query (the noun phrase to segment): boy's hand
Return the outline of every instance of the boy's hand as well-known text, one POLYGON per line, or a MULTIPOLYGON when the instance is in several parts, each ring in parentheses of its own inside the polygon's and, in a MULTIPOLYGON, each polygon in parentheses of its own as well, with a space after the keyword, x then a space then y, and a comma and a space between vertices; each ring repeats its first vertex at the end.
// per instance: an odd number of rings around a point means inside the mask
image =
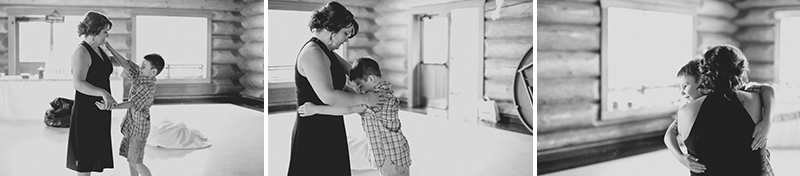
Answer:
POLYGON ((757 124, 756 125, 753 133, 752 136, 754 139, 751 145, 751 150, 756 150, 765 147, 767 140, 767 136, 769 129, 771 125, 771 122, 765 121, 763 120, 757 124))
POLYGON ((104 110, 111 110, 115 105, 116 107, 116 104, 108 106, 104 101, 98 101, 100 102, 96 102, 95 105, 99 108, 97 109, 104 110))
POLYGON ((305 117, 313 115, 317 113, 315 110, 317 105, 314 104, 310 102, 307 102, 305 103, 299 107, 298 106, 298 110, 297 110, 301 117, 305 117))
POLYGON ((704 165, 699 162, 698 163, 699 159, 689 154, 686 154, 678 158, 679 162, 686 167, 692 172, 697 173, 703 173, 706 169, 705 165, 704 165))

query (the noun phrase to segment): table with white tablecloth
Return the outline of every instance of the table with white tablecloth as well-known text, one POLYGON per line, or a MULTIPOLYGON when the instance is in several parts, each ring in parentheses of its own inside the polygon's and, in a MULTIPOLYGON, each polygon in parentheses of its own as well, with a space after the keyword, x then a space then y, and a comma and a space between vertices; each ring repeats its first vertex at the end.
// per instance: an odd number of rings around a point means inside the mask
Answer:
MULTIPOLYGON (((7 120, 42 120, 47 110, 51 108, 49 103, 57 97, 62 97, 74 100, 75 90, 71 79, 0 79, 0 121, 7 120)), ((123 80, 119 78, 112 78, 110 83, 112 95, 117 102, 122 102, 123 98, 123 80)))

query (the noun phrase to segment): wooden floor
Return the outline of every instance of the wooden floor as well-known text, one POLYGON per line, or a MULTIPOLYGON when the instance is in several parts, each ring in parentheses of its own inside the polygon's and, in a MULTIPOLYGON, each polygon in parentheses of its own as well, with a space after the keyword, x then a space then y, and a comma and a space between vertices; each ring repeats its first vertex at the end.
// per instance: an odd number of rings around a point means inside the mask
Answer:
MULTIPOLYGON (((455 122, 406 111, 400 111, 400 118, 403 124, 402 129, 408 140, 411 151, 412 164, 410 175, 415 176, 434 176, 443 175, 476 176, 493 175, 514 176, 518 175, 523 176, 533 175, 533 136, 471 124, 455 122)), ((288 167, 291 133, 295 118, 295 112, 273 113, 268 115, 268 175, 285 175, 288 167)), ((364 135, 359 115, 345 116, 345 123, 348 135, 364 135)), ((378 176, 377 170, 352 170, 353 175, 360 176, 378 176)))
MULTIPOLYGON (((581 167, 566 170, 543 175, 546 176, 581 176, 585 175, 600 176, 638 176, 643 175, 662 176, 689 175, 689 171, 675 159, 670 152, 665 149, 657 151, 628 157, 581 167)), ((771 164, 776 175, 797 175, 800 171, 800 149, 778 148, 780 149, 770 149, 771 155, 771 164)))
MULTIPOLYGON (((167 150, 146 146, 144 162, 150 169, 154 175, 172 175, 211 176, 226 175, 237 176, 264 175, 264 153, 265 149, 264 136, 264 113, 230 104, 186 104, 184 105, 154 105, 151 110, 152 116, 166 117, 178 121, 184 122, 188 127, 197 129, 207 137, 212 145, 210 148, 198 150, 167 150)), ((15 121, 0 121, 0 137, 3 141, 0 145, 0 176, 46 176, 75 175, 75 173, 65 167, 67 145, 69 129, 46 127, 42 120, 19 120, 15 121)), ((113 110, 112 115, 112 148, 114 156, 114 169, 107 170, 100 174, 95 173, 92 175, 116 175, 125 176, 129 175, 129 168, 124 158, 118 155, 118 148, 120 144, 121 137, 119 125, 124 115, 124 110, 113 110)))

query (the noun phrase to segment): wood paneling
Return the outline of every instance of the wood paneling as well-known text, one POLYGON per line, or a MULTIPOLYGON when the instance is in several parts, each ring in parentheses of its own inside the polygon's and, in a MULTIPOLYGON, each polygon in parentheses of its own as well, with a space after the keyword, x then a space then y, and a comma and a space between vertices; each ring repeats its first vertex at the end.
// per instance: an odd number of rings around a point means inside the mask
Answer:
POLYGON ((133 1, 125 0, 90 0, 72 1, 50 0, 3 0, 0 4, 8 4, 30 6, 49 6, 72 7, 78 7, 97 6, 101 4, 105 7, 141 8, 166 9, 180 9, 205 10, 239 11, 245 7, 245 4, 241 2, 231 1, 206 1, 184 0, 173 1, 163 0, 137 0, 133 1))
POLYGON ((600 79, 594 78, 569 78, 547 79, 540 79, 537 80, 537 98, 539 103, 554 104, 572 103, 576 102, 595 101, 599 100, 600 96, 599 87, 600 89, 600 79))
POLYGON ((695 20, 695 28, 698 32, 713 33, 728 34, 728 35, 732 34, 738 30, 738 25, 733 24, 729 19, 716 18, 714 17, 698 16, 695 20))
POLYGON ((383 57, 401 56, 405 56, 407 53, 407 47, 406 40, 398 40, 392 39, 390 40, 381 40, 372 48, 375 53, 383 57))
POLYGON ((541 133, 555 131, 591 127, 595 119, 598 119, 599 112, 599 106, 597 103, 589 102, 577 102, 579 103, 561 104, 552 105, 542 104, 537 104, 537 133, 541 133))
POLYGON ((238 67, 243 71, 245 72, 249 72, 264 73, 264 58, 250 58, 238 63, 238 67))
POLYGON ((743 42, 774 42, 775 38, 774 27, 772 26, 742 26, 735 36, 735 38, 743 42))
POLYGON ((519 18, 515 19, 508 19, 485 21, 485 36, 488 38, 511 37, 528 36, 533 36, 533 27, 532 18, 519 18))
POLYGON ((733 5, 727 2, 720 1, 714 0, 702 0, 702 5, 697 11, 698 15, 728 19, 732 19, 738 15, 739 11, 737 8, 733 7, 733 5))
POLYGON ((255 28, 264 28, 264 23, 265 19, 263 14, 261 15, 257 15, 246 18, 246 20, 242 21, 242 25, 243 27, 248 29, 255 28))
POLYGON ((248 88, 255 89, 259 89, 257 88, 263 89, 264 87, 264 75, 263 73, 249 72, 240 78, 239 81, 242 85, 248 88))
POLYGON ((210 62, 217 64, 236 64, 242 61, 244 61, 244 58, 240 56, 236 56, 232 54, 231 50, 213 50, 212 53, 212 61, 210 62))
POLYGON ((264 42, 260 42, 252 41, 244 44, 239 50, 242 56, 249 58, 259 58, 257 57, 263 58, 264 56, 264 46, 265 48, 264 42))
POLYGON ((408 39, 409 37, 409 30, 408 32, 409 27, 405 25, 390 25, 386 26, 382 26, 374 33, 374 37, 379 40, 394 39, 408 39))
MULTIPOLYGON (((588 52, 539 52, 537 55, 537 77, 544 78, 575 77, 600 77, 600 56, 598 53, 588 52)), ((516 71, 516 64, 514 68, 516 71)), ((487 64, 488 66, 488 59, 487 64)))
POLYGON ((669 126, 673 119, 669 118, 657 118, 659 119, 632 122, 623 124, 603 126, 592 128, 588 128, 572 130, 566 130, 542 134, 537 134, 537 150, 544 150, 553 149, 566 146, 590 143, 599 141, 608 140, 652 132, 663 131, 669 126))
MULTIPOLYGON (((600 49, 600 26, 587 26, 565 25, 539 25, 537 28, 537 50, 573 51, 596 51, 600 49)), ((487 48, 487 53, 488 55, 489 48, 487 48)))
MULTIPOLYGON (((599 24, 601 20, 600 17, 600 6, 596 4, 583 3, 563 1, 538 1, 537 6, 537 22, 544 23, 557 23, 580 24, 599 24)), ((501 19, 507 17, 518 17, 531 16, 532 2, 530 3, 526 3, 501 9, 501 19)), ((494 9, 494 3, 487 3, 487 9, 494 9)), ((486 12, 485 17, 489 19, 493 10, 486 12)))
MULTIPOLYGON (((515 37, 513 38, 487 38, 485 41, 485 57, 490 58, 522 58, 526 53, 532 47, 533 37, 515 37)), ((541 48, 543 44, 541 42, 537 45, 541 48)), ((537 40, 541 41, 543 39, 541 37, 537 40)))
POLYGON ((773 62, 775 58, 774 57, 774 44, 762 43, 743 43, 741 47, 742 52, 744 53, 749 62, 773 62))

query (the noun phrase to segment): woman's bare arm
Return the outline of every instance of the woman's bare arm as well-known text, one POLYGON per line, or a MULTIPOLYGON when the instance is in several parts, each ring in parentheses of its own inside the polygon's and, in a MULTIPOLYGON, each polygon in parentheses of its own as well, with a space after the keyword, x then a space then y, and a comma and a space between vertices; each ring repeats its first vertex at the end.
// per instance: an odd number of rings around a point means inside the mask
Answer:
POLYGON ((301 52, 299 56, 297 65, 299 70, 309 81, 315 92, 323 103, 335 106, 350 106, 364 104, 369 104, 367 96, 349 93, 339 90, 333 89, 332 76, 329 71, 331 65, 330 61, 321 49, 317 45, 309 44, 301 52))

